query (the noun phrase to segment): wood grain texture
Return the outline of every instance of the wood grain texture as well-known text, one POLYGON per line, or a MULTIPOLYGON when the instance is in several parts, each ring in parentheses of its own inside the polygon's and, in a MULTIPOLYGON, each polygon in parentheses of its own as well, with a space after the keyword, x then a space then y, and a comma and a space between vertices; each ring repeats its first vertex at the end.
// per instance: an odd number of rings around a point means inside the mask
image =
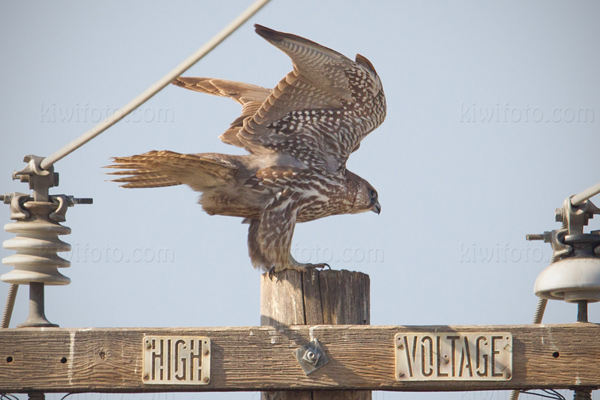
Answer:
POLYGON ((135 392, 216 391, 319 390, 324 389, 418 391, 489 390, 589 387, 600 387, 600 325, 586 323, 563 325, 443 326, 406 326, 324 325, 277 327, 193 328, 29 328, 0 330, 0 392, 27 392, 32 391, 55 392, 135 392), (399 332, 423 332, 510 332, 513 336, 513 375, 510 381, 491 382, 396 382, 394 375, 394 335, 399 332), (211 384, 201 386, 145 385, 142 379, 142 343, 145 335, 178 335, 209 336, 212 343, 211 384), (312 339, 317 337, 331 361, 325 366, 306 377, 292 353, 295 349, 312 339))
POLYGON ((343 270, 337 270, 313 271, 301 273, 297 271, 285 270, 271 280, 265 273, 261 278, 261 325, 277 326, 326 324, 331 325, 368 325, 370 321, 370 283, 368 275, 362 273, 343 270))
MULTIPOLYGON (((370 320, 370 285, 369 276, 358 272, 330 270, 319 271, 315 270, 304 272, 287 270, 277 274, 272 280, 266 273, 261 276, 261 324, 282 327, 293 325, 319 325, 323 324, 334 325, 368 325, 370 320)), ((348 391, 308 391, 263 391, 262 400, 367 400, 371 400, 371 391, 360 390, 348 391)), ((318 370, 308 376, 317 375, 318 370)), ((326 371, 328 365, 321 368, 326 371)))

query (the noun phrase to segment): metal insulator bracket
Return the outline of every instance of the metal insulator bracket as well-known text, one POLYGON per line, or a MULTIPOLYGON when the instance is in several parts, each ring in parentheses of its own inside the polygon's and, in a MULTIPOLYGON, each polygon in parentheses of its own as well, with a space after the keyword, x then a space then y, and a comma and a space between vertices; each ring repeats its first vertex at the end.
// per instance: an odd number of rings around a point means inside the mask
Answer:
MULTIPOLYGON (((566 199, 563 204, 562 208, 557 208, 555 212, 555 220, 562 223, 562 228, 551 231, 547 231, 542 234, 530 234, 526 235, 526 240, 542 240, 547 243, 551 244, 553 251, 552 262, 571 256, 573 253, 573 247, 564 241, 565 235, 583 234, 584 227, 588 225, 590 219, 592 219, 596 214, 600 214, 600 208, 596 207, 589 199, 585 200, 575 206, 571 200, 573 196, 566 199)), ((593 250, 595 254, 600 255, 600 245, 593 250)), ((600 231, 592 231, 591 234, 600 234, 600 231)))

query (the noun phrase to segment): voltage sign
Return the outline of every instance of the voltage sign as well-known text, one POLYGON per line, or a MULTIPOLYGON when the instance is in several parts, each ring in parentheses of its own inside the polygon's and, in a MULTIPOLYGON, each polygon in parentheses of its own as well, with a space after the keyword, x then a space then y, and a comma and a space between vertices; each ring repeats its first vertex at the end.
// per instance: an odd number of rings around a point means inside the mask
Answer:
POLYGON ((460 380, 483 381, 506 381, 512 378, 512 334, 504 332, 410 332, 396 334, 394 343, 396 365, 395 372, 397 381, 451 381, 460 380))

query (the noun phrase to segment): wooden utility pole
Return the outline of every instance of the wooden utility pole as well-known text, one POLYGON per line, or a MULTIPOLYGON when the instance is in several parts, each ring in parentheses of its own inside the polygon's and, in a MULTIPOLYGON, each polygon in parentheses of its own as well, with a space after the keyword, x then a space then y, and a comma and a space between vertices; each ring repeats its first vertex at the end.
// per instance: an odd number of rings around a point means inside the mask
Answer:
MULTIPOLYGON (((303 272, 287 270, 270 279, 267 274, 263 274, 261 280, 261 324, 281 328, 293 325, 370 325, 370 285, 369 276, 358 272, 330 270, 303 272)), ((371 391, 357 390, 331 390, 327 391, 262 391, 262 400, 303 400, 332 399, 371 400, 371 391)), ((327 374, 327 365, 307 375, 317 378, 327 374)), ((310 339, 319 339, 318 334, 310 339)), ((298 343, 299 348, 307 343, 298 343)), ((322 349, 327 355, 327 347, 322 349)), ((297 368, 302 370, 299 362, 297 368)))

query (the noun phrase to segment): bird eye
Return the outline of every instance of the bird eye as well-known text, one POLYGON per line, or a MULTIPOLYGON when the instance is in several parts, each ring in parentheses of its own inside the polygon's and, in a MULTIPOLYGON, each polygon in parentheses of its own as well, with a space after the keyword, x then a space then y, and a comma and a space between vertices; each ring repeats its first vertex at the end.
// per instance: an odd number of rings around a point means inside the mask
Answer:
POLYGON ((377 196, 377 192, 376 194, 375 190, 371 189, 370 188, 369 195, 371 199, 375 199, 377 196))

